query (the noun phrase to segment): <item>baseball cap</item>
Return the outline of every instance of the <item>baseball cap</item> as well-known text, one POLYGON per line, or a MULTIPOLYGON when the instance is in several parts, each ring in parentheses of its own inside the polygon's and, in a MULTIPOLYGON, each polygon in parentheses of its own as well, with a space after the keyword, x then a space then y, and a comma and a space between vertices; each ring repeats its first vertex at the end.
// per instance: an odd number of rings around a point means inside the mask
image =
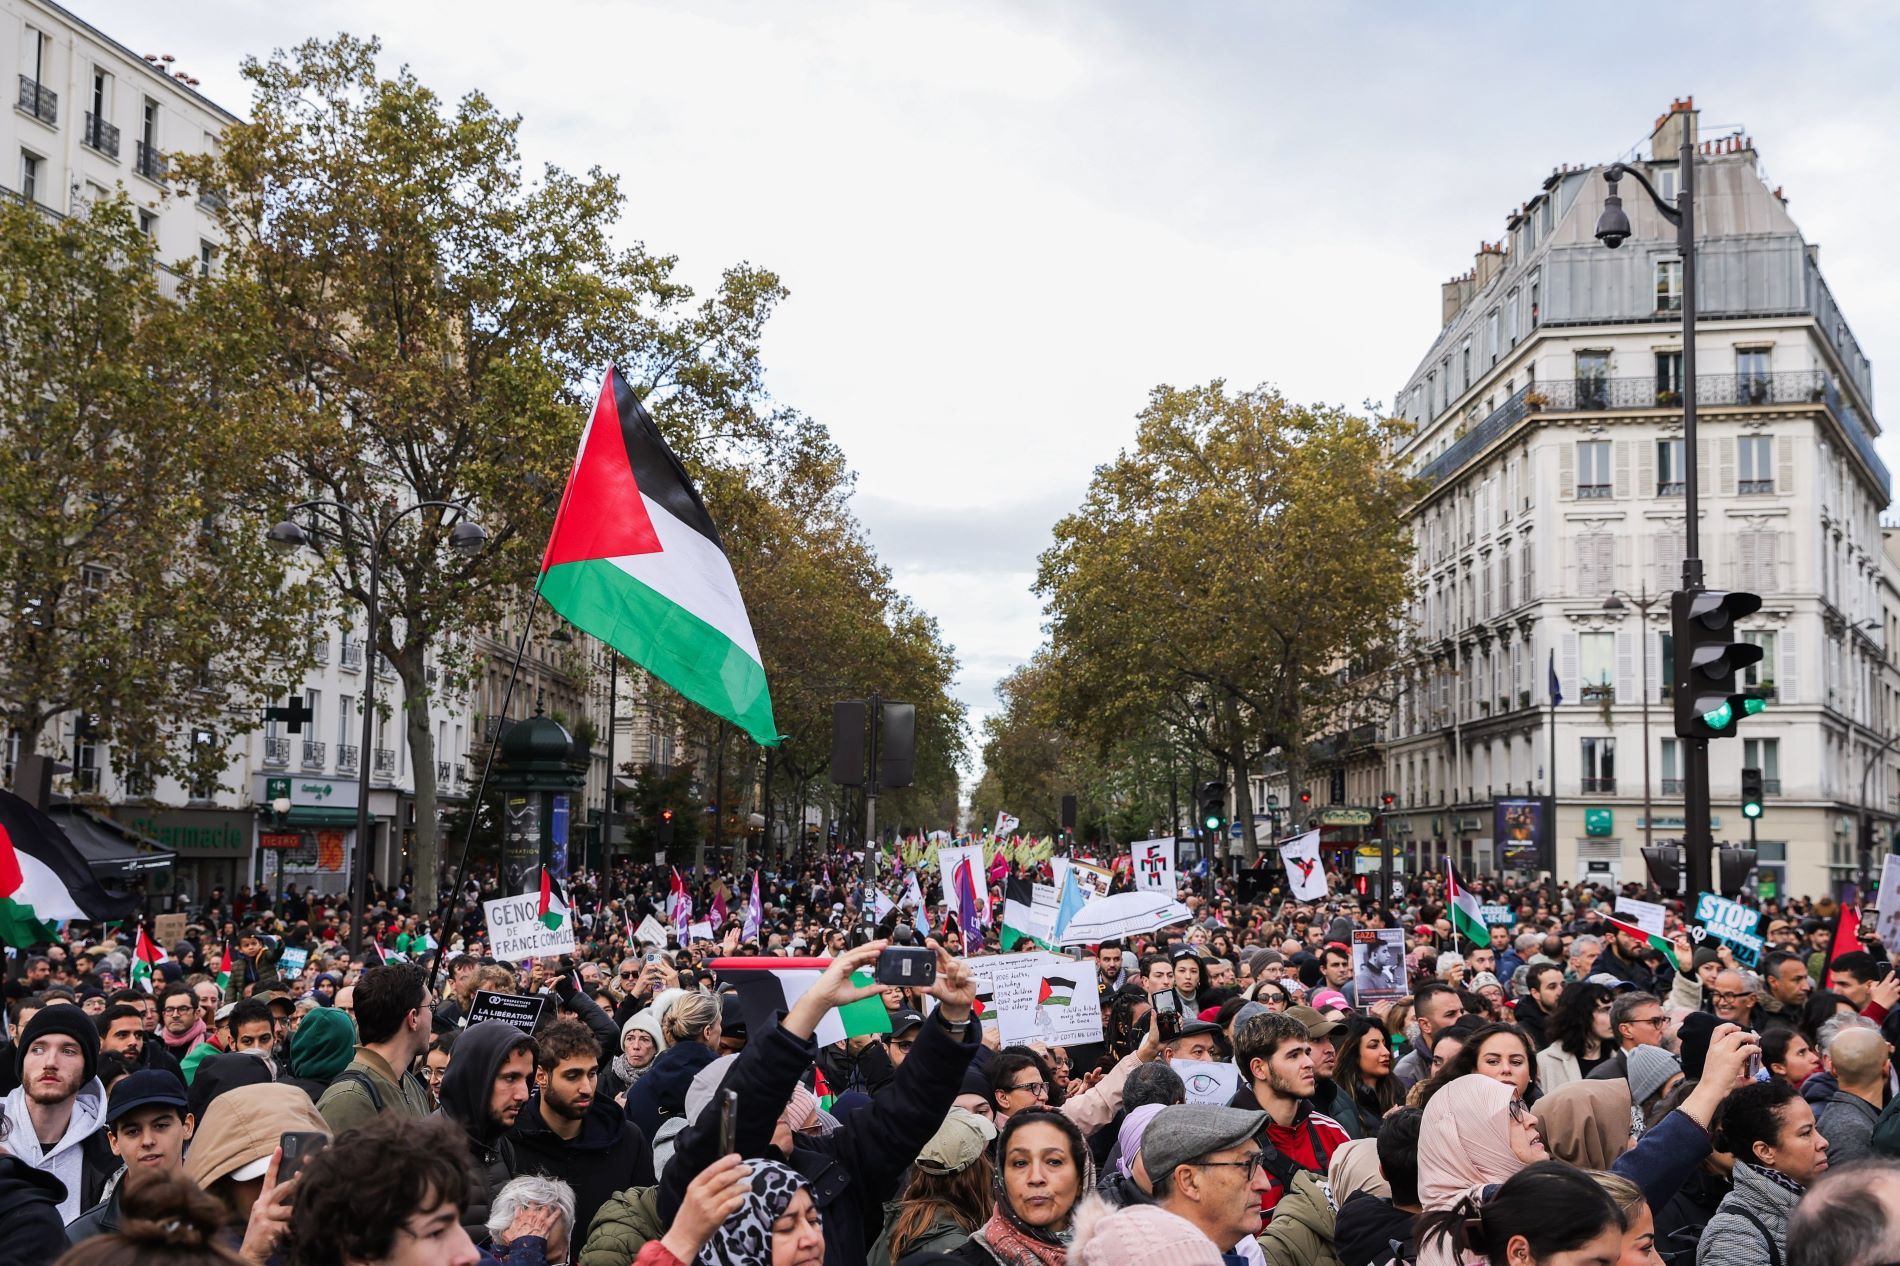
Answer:
POLYGON ((107 1125, 113 1125, 131 1112, 151 1106, 165 1105, 177 1108, 181 1116, 189 1109, 185 1086, 176 1075, 162 1069, 138 1069, 119 1079, 111 1090, 104 1120, 107 1125))
POLYGON ((1351 1010, 1351 1005, 1343 993, 1334 989, 1321 989, 1314 992, 1311 999, 1314 1009, 1323 1011, 1328 1009, 1351 1010))
POLYGON ((1616 977, 1606 972, 1593 973, 1587 979, 1587 983, 1601 985, 1614 991, 1621 989, 1633 989, 1637 987, 1633 982, 1616 977))
POLYGON ((997 1133, 991 1122, 963 1108, 951 1107, 938 1130, 917 1154, 914 1164, 920 1169, 933 1174, 944 1175, 959 1173, 973 1164, 984 1154, 997 1133))
POLYGON ((912 1008, 900 1008, 890 1013, 889 1018, 891 1027, 889 1037, 894 1038, 922 1025, 924 1016, 912 1008))
POLYGON ((1306 1028, 1309 1038, 1316 1040, 1344 1030, 1347 1026, 1344 1022, 1327 1018, 1314 1008, 1307 1006, 1295 1006, 1287 1008, 1285 1014, 1298 1021, 1306 1028))

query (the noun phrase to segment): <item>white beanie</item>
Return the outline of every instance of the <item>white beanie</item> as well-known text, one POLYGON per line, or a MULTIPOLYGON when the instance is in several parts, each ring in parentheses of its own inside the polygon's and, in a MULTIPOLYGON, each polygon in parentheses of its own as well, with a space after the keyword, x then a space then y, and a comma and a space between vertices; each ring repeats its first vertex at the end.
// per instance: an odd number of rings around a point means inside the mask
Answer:
POLYGON ((629 1033, 636 1030, 644 1032, 650 1036, 657 1050, 665 1047, 660 1018, 651 1007, 638 1011, 627 1020, 620 1031, 620 1042, 623 1050, 629 1033))
POLYGON ((1112 1209, 1098 1196, 1090 1194, 1077 1209, 1068 1260, 1075 1266, 1224 1266, 1222 1252, 1194 1224, 1155 1205, 1141 1204, 1112 1209))

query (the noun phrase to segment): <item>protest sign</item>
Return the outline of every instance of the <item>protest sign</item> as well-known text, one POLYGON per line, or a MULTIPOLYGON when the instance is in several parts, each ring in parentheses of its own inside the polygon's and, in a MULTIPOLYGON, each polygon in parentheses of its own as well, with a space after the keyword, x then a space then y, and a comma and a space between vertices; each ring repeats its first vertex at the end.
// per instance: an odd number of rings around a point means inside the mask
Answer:
POLYGON ((994 1014, 1004 1046, 1038 1040, 1053 1045, 1075 1045, 1102 1041, 1099 995, 1094 961, 1041 952, 969 957, 965 961, 975 975, 987 1022, 994 1014))
POLYGON ((637 943, 664 949, 668 939, 666 928, 652 914, 648 914, 636 928, 634 936, 637 943))
POLYGON ((182 913, 170 913, 155 916, 152 923, 152 935, 159 946, 169 952, 171 947, 184 939, 189 916, 182 913))
POLYGON ((1354 994, 1356 1005, 1363 1008, 1374 1002, 1401 997, 1409 992, 1405 962, 1404 930, 1400 928, 1357 929, 1352 930, 1352 963, 1354 971, 1354 994))
POLYGON ((1079 860, 1058 857, 1052 860, 1056 888, 1059 893, 1065 882, 1065 872, 1073 873, 1086 901, 1109 895, 1113 879, 1113 872, 1110 868, 1079 860))
POLYGON ((308 960, 310 950, 306 947, 285 947, 281 953, 278 964, 278 974, 287 981, 295 981, 301 974, 308 960))
POLYGON ((1015 831, 1020 824, 1020 820, 1016 817, 1007 813, 998 811, 992 834, 994 839, 1001 840, 1015 831))
POLYGON ((1280 843, 1281 860, 1286 869, 1289 891, 1295 900, 1303 902, 1319 901, 1325 898, 1328 892, 1327 876, 1320 854, 1320 834, 1316 829, 1280 843))
POLYGON ((979 844, 937 849, 937 859, 944 904, 952 914, 959 909, 955 877, 957 867, 967 860, 970 867, 972 887, 975 899, 978 924, 987 926, 990 921, 989 892, 983 849, 979 844))
POLYGON ((1620 896, 1615 901, 1614 912, 1644 932, 1659 936, 1665 935, 1664 917, 1665 910, 1662 904, 1620 896))
POLYGON ((1883 946, 1893 947, 1900 944, 1900 903, 1900 855, 1888 855, 1883 862, 1877 906, 1876 936, 1883 946))
POLYGON ((1706 932, 1729 945, 1737 962, 1750 966, 1758 964, 1763 948, 1763 940, 1759 933, 1760 913, 1736 901, 1707 892, 1698 895, 1695 916, 1706 932))
POLYGON ((469 1026, 489 1020, 501 1020, 528 1034, 533 1034, 546 1003, 546 996, 538 994, 516 995, 479 990, 474 995, 466 1021, 469 1026))
POLYGON ((687 931, 690 941, 714 941, 714 932, 711 922, 696 922, 688 925, 687 931))
POLYGON ((1509 927, 1515 925, 1517 916, 1514 908, 1507 904, 1489 904, 1480 906, 1481 919, 1488 926, 1502 926, 1509 927))
POLYGON ((1168 1066, 1180 1075, 1186 1088, 1186 1103, 1227 1106, 1235 1095, 1238 1083, 1238 1068, 1233 1063, 1175 1059, 1168 1066))
POLYGON ((517 895, 484 901, 484 911, 491 952, 499 962, 514 963, 527 959, 575 953, 576 945, 571 919, 561 918, 555 928, 549 928, 539 917, 540 894, 537 890, 517 895))
POLYGON ((1163 892, 1171 897, 1177 890, 1176 865, 1176 840, 1170 837, 1135 842, 1129 847, 1137 889, 1163 892))

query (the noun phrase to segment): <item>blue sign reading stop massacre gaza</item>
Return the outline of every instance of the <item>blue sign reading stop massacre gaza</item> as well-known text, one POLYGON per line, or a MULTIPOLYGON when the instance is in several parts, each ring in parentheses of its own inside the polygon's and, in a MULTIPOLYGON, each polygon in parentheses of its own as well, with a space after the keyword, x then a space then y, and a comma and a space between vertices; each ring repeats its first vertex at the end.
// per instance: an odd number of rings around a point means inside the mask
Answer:
POLYGON ((1741 903, 1709 892, 1702 892, 1698 897, 1695 914, 1703 932, 1717 938, 1730 946, 1738 962, 1751 966, 1759 962, 1764 945, 1759 929, 1761 920, 1760 912, 1741 903))

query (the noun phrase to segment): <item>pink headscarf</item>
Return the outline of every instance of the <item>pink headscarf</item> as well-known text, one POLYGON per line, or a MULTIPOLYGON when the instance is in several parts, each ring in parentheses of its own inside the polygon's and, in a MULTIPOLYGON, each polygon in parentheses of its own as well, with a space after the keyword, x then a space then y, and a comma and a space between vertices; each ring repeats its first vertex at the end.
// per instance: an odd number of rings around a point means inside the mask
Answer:
POLYGON ((1475 1073, 1458 1078, 1437 1092, 1427 1104, 1421 1124, 1418 1157, 1419 1192, 1422 1206, 1429 1211, 1449 1209, 1468 1193, 1475 1194, 1484 1187, 1504 1182, 1526 1166, 1511 1148, 1510 1117, 1514 1088, 1494 1078, 1475 1073))

